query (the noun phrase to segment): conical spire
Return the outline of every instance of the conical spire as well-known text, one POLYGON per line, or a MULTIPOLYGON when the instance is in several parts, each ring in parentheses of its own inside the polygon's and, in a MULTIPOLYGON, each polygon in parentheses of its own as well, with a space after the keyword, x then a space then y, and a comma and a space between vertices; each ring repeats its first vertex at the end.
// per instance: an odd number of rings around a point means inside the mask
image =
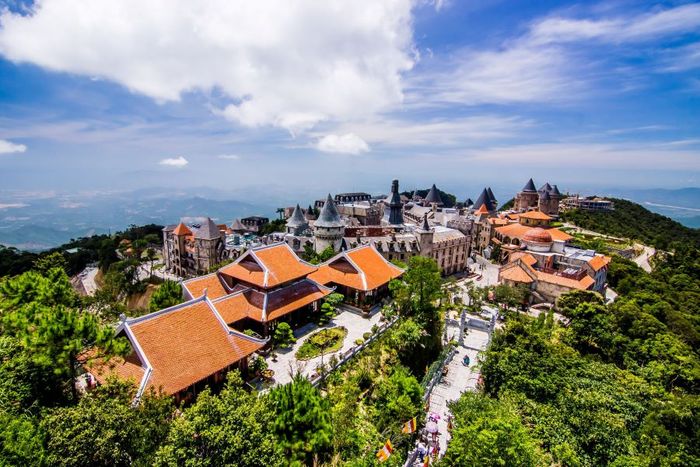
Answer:
POLYGON ((474 203, 471 198, 467 198, 467 199, 464 204, 465 204, 466 207, 469 207, 474 205, 474 203))
POLYGON ((430 226, 428 222, 427 216, 427 212, 425 215, 424 213, 423 221, 421 229, 424 231, 430 231, 430 226))
POLYGON ((426 196, 425 200, 427 203, 431 203, 442 204, 442 201, 437 188, 435 184, 433 184, 428 193, 426 196))
POLYGON ((487 192, 490 199, 494 204, 496 203, 496 199, 493 193, 493 192, 489 186, 487 189, 487 192))
POLYGON ((474 204, 474 208, 480 209, 482 205, 485 205, 487 211, 495 211, 495 206, 493 202, 490 197, 486 188, 484 188, 474 204))
POLYGON ((213 222, 211 218, 207 217, 205 222, 203 222, 201 227, 194 234, 195 238, 210 240, 222 237, 221 236, 221 233, 217 225, 213 222))
POLYGON ((286 223, 286 226, 295 228, 300 227, 307 224, 307 222, 298 203, 296 205, 292 214, 286 223))
POLYGON ((248 230, 247 229, 238 218, 236 218, 231 225, 231 230, 235 232, 248 230))
POLYGON ((552 186, 551 195, 557 197, 561 197, 562 195, 557 186, 558 185, 554 185, 552 186))
POLYGON ((537 191, 533 180, 531 177, 521 191, 524 192, 535 192, 537 191))
POLYGON ((394 225, 401 225, 404 223, 403 214, 403 210, 400 197, 399 190, 399 180, 393 180, 392 183, 390 200, 389 205, 389 224, 394 225))
POLYGON ((328 194, 327 199, 320 212, 318 219, 315 221, 314 226, 319 227, 332 228, 343 227, 344 225, 337 210, 335 203, 330 194, 328 194))
POLYGON ((551 192, 552 188, 550 184, 549 183, 545 183, 538 191, 541 193, 546 192, 551 192))

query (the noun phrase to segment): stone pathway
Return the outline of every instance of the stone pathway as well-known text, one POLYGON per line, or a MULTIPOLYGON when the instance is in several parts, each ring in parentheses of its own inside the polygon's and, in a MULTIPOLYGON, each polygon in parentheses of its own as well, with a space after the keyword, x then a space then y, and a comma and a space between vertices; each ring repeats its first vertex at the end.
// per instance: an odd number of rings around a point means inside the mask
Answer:
POLYGON ((375 312, 368 318, 350 311, 342 311, 327 325, 322 328, 331 328, 340 326, 345 327, 348 331, 340 351, 325 354, 323 357, 319 356, 306 361, 297 360, 295 354, 307 338, 321 328, 314 324, 309 324, 295 331, 296 342, 290 350, 276 349, 277 361, 273 362, 269 356, 266 360, 270 369, 274 371, 273 385, 290 383, 293 373, 300 372, 308 378, 315 372, 316 368, 322 361, 327 364, 331 356, 345 353, 355 346, 355 340, 362 338, 364 333, 371 331, 374 325, 379 326, 382 316, 381 312, 375 312))
MULTIPOLYGON (((476 366, 479 350, 485 350, 488 342, 488 332, 481 330, 470 328, 464 340, 464 346, 459 346, 455 355, 448 365, 448 373, 435 387, 430 396, 429 413, 435 413, 439 415, 438 426, 439 433, 438 440, 441 456, 446 450, 447 444, 450 437, 447 428, 447 421, 449 414, 448 403, 457 400, 463 392, 476 390, 480 374, 476 366), (464 356, 469 356, 471 363, 468 367, 463 364, 464 356)), ((447 330, 450 335, 452 330, 447 330)))

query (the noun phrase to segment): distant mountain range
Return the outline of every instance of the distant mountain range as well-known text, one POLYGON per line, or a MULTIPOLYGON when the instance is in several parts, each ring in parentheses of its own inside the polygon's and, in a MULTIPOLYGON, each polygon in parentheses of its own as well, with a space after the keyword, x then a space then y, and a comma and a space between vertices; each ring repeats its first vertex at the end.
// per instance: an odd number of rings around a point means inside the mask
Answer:
MULTIPOLYGON (((292 206, 297 200, 289 200, 279 187, 261 188, 237 193, 202 187, 177 190, 153 188, 117 193, 42 194, 21 192, 0 192, 0 244, 26 250, 37 251, 57 246, 74 238, 122 230, 131 225, 142 225, 152 223, 165 225, 178 222, 181 217, 209 216, 219 223, 230 223, 233 219, 253 215, 261 215, 274 218, 277 206, 292 206)), ((700 188, 684 188, 675 190, 661 189, 627 190, 619 189, 601 190, 597 195, 624 198, 638 203, 650 210, 671 218, 689 227, 700 228, 700 188)))
POLYGON ((13 197, 5 193, 0 199, 0 244, 26 250, 37 251, 50 248, 67 242, 72 238, 119 231, 131 225, 158 224, 175 224, 182 217, 208 215, 218 223, 230 223, 234 218, 255 215, 275 216, 275 207, 254 204, 233 200, 217 199, 213 197, 194 196, 187 192, 165 194, 162 190, 141 190, 136 192, 47 196, 32 197, 25 194, 13 197))

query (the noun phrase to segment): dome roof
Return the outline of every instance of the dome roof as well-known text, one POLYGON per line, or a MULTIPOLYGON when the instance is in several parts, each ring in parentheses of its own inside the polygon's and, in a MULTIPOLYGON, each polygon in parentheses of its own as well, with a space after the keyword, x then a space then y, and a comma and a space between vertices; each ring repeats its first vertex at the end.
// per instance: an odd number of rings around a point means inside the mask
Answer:
POLYGON ((523 241, 530 243, 552 243, 553 241, 551 234, 547 230, 537 227, 526 231, 523 237, 523 241))

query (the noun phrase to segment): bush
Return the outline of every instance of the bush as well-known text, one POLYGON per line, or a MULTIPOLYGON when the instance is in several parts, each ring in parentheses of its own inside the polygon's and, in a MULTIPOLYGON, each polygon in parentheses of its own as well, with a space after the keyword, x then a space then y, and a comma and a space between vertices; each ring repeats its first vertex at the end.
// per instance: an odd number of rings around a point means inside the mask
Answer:
POLYGON ((372 332, 368 332, 370 331, 363 333, 363 338, 364 340, 368 340, 372 335, 372 332))
POLYGON ((347 329, 343 327, 334 327, 336 328, 324 329, 310 336, 302 345, 296 353, 296 358, 302 360, 307 360, 322 354, 337 351, 342 347, 344 339, 347 334, 347 329))
POLYGON ((363 338, 359 338, 354 341, 355 346, 356 345, 359 346, 363 344, 364 343, 364 339, 363 338))
POLYGON ((284 322, 278 324, 274 332, 272 339, 275 345, 282 347, 288 347, 295 343, 296 339, 293 334, 292 330, 289 324, 284 322))

